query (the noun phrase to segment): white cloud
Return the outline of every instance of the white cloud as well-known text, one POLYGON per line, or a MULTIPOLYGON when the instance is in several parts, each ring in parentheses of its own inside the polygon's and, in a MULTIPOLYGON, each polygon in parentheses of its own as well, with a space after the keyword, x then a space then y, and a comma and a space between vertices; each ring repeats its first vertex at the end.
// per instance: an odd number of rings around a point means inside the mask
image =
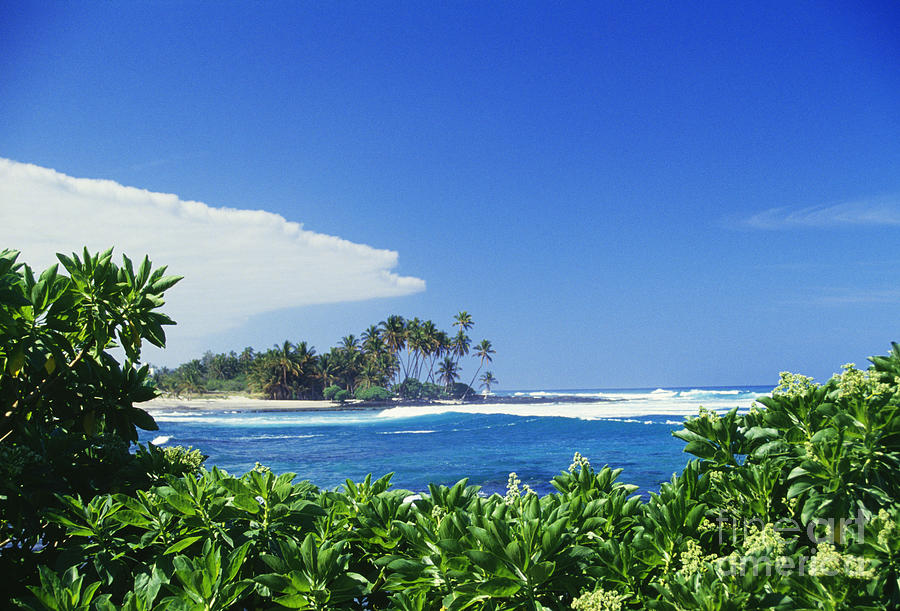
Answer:
POLYGON ((743 221, 745 225, 759 229, 820 228, 850 226, 900 226, 900 200, 895 198, 866 201, 851 202, 828 206, 816 206, 799 209, 784 207, 767 209, 743 221))
POLYGON ((115 245, 118 258, 123 253, 136 260, 148 253, 155 266, 169 265, 169 272, 186 278, 169 292, 164 310, 179 323, 168 330, 171 345, 175 338, 198 338, 232 328, 254 315, 283 308, 407 295, 425 290, 424 280, 394 274, 398 256, 394 251, 382 250, 303 229, 302 225, 269 212, 212 207, 201 202, 180 200, 176 195, 152 192, 104 180, 73 178, 53 170, 0 158, 0 246, 22 250, 21 259, 39 270, 56 262, 55 253, 81 252, 83 245, 96 252, 115 245))

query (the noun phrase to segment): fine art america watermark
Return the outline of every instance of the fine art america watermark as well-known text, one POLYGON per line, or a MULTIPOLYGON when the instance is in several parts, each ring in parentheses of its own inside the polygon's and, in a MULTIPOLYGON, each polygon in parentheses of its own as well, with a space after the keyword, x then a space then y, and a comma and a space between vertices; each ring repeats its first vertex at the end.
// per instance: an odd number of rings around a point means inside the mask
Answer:
POLYGON ((706 530, 717 530, 720 545, 729 541, 736 548, 741 547, 745 554, 734 553, 727 557, 718 559, 720 569, 724 575, 757 575, 761 574, 786 576, 790 574, 809 575, 816 577, 842 575, 852 578, 862 579, 871 578, 874 572, 865 558, 837 551, 835 544, 846 540, 848 535, 855 533, 855 540, 860 541, 864 539, 866 525, 870 522, 859 509, 855 518, 827 519, 816 518, 804 526, 792 519, 783 519, 773 524, 757 519, 741 521, 719 517, 715 525, 707 521, 706 530), (790 539, 801 540, 805 537, 815 546, 813 555, 786 555, 790 539))

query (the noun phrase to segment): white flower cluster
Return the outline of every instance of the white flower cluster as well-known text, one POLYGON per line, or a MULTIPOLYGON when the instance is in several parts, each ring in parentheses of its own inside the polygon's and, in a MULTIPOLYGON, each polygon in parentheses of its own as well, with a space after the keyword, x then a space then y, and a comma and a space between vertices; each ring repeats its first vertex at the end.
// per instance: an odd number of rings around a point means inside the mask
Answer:
POLYGON ((435 505, 432 510, 431 515, 432 519, 439 525, 447 514, 446 509, 438 505, 435 505))
POLYGON ((692 539, 686 541, 686 550, 680 553, 679 557, 681 564, 681 570, 682 574, 689 578, 697 573, 702 573, 708 570, 710 562, 716 559, 716 554, 704 555, 701 547, 699 543, 692 539))
POLYGON ((698 411, 698 418, 702 420, 706 420, 710 422, 715 422, 719 420, 719 415, 714 411, 710 410, 705 407, 701 405, 698 411))
POLYGON ((584 594, 576 599, 572 603, 571 608, 577 611, 622 611, 625 597, 613 591, 608 591, 600 588, 592 592, 584 594))
POLYGON ((590 468, 590 464, 589 460, 578 452, 575 452, 572 462, 568 469, 569 473, 573 473, 577 470, 585 469, 586 468, 590 468))
POLYGON ((753 526, 750 533, 744 543, 744 550, 746 554, 766 554, 774 556, 782 556, 785 550, 787 543, 785 539, 772 523, 767 523, 761 528, 753 526))
POLYGON ((875 571, 864 558, 850 554, 843 554, 837 551, 833 545, 824 542, 819 544, 816 552, 810 559, 808 565, 808 571, 810 575, 816 577, 842 575, 852 579, 872 579, 875 575, 875 571))
POLYGON ((838 386, 838 390, 840 398, 856 398, 865 400, 881 395, 888 394, 893 390, 889 384, 883 383, 871 378, 867 372, 856 369, 855 364, 848 363, 842 366, 842 373, 835 376, 838 386))
POLYGON ((878 529, 877 540, 878 544, 882 547, 888 547, 891 539, 900 535, 900 528, 886 509, 881 509, 878 514, 873 520, 874 526, 878 529))
POLYGON ((813 378, 789 372, 781 372, 779 383, 772 392, 773 395, 784 395, 788 397, 795 397, 804 396, 817 389, 820 385, 814 382, 813 378))
POLYGON ((506 504, 511 505, 524 495, 532 494, 536 494, 527 483, 523 485, 515 472, 511 472, 508 477, 507 489, 507 493, 504 498, 506 504), (521 484, 522 489, 518 488, 521 484))

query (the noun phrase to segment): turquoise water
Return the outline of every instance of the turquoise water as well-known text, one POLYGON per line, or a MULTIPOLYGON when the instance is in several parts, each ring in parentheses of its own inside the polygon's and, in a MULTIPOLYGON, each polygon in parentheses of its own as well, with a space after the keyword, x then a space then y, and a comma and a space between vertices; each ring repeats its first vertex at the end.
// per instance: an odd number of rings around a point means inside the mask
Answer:
POLYGON ((552 491, 550 478, 568 468, 575 450, 588 457, 595 467, 605 464, 625 469, 619 479, 639 486, 642 492, 652 491, 682 469, 690 457, 682 452, 684 444, 670 434, 681 427, 685 414, 695 413, 700 404, 721 411, 735 407, 745 409, 770 387, 745 387, 701 389, 518 391, 521 395, 603 396, 611 401, 599 403, 580 403, 564 397, 548 404, 437 406, 358 412, 235 412, 232 405, 228 410, 198 411, 178 408, 154 413, 161 430, 141 436, 141 442, 154 440, 159 445, 191 445, 209 455, 207 466, 215 465, 234 473, 244 473, 258 461, 278 472, 291 471, 323 488, 333 488, 348 478, 358 481, 370 472, 377 477, 393 471, 393 486, 417 491, 425 490, 428 483, 452 484, 465 477, 483 487, 484 493, 505 492, 508 473, 515 471, 521 480, 541 494, 552 491))

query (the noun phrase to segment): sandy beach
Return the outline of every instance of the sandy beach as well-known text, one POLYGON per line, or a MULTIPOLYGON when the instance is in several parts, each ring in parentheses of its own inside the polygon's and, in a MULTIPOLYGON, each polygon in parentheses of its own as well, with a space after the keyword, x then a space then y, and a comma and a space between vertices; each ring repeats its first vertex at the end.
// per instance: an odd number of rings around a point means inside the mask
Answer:
POLYGON ((264 411, 321 411, 367 409, 374 408, 363 405, 358 401, 349 401, 342 405, 328 400, 271 400, 252 398, 244 396, 219 396, 210 398, 189 398, 159 397, 140 405, 148 412, 177 409, 205 410, 264 411))
POLYGON ((728 399, 697 401, 674 401, 662 399, 600 399, 588 400, 571 397, 557 399, 529 397, 491 397, 485 401, 442 400, 429 402, 396 400, 381 402, 367 402, 351 400, 341 404, 325 400, 269 400, 237 396, 182 399, 162 396, 140 406, 152 414, 182 410, 199 411, 262 412, 378 411, 394 417, 413 417, 444 413, 449 411, 476 414, 502 414, 531 417, 552 416, 587 419, 632 418, 654 415, 679 417, 695 415, 701 403, 713 411, 723 411, 736 407, 748 409, 753 400, 746 399, 739 401, 728 399))

